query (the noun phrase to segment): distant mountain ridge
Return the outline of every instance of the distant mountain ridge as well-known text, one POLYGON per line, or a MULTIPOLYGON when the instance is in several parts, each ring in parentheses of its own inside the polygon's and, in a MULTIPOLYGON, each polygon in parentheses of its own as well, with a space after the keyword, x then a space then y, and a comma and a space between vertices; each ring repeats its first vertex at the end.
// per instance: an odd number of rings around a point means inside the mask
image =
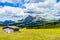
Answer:
MULTIPOLYGON (((0 24, 9 25, 10 24, 21 23, 29 23, 34 22, 32 23, 42 24, 46 22, 55 22, 55 20, 48 20, 38 15, 37 15, 34 17, 30 15, 25 18, 26 19, 17 20, 17 22, 10 20, 0 21, 0 24)), ((56 20, 56 22, 60 22, 60 20, 56 20)))
POLYGON ((29 23, 33 21, 34 19, 34 17, 29 15, 29 16, 24 19, 25 24, 26 23, 29 23))
POLYGON ((10 20, 6 20, 4 21, 0 21, 0 24, 7 25, 16 23, 14 21, 10 20))

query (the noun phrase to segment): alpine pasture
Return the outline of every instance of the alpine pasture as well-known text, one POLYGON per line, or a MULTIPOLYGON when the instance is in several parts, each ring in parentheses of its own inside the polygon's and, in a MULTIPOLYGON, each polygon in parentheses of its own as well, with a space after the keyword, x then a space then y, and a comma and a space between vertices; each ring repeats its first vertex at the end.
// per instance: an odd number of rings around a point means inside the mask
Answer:
POLYGON ((20 29, 20 31, 15 33, 4 33, 2 32, 2 28, 0 28, 0 40, 60 40, 60 28, 47 29, 20 29))

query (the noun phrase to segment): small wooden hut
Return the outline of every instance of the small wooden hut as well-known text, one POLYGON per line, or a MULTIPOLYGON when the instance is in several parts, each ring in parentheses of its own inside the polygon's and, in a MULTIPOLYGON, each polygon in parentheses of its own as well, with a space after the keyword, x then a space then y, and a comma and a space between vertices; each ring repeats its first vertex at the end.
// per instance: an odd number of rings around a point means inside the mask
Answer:
POLYGON ((19 31, 19 27, 13 26, 6 26, 2 28, 2 31, 7 33, 18 32, 19 31))

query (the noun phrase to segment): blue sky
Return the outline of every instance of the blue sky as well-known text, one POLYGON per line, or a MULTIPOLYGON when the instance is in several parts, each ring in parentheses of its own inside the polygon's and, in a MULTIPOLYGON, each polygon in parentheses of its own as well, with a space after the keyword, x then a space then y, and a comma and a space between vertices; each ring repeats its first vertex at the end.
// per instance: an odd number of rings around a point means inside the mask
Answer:
POLYGON ((20 20, 25 18, 29 15, 30 15, 34 16, 39 15, 44 18, 49 19, 60 19, 60 15, 59 17, 60 13, 60 0, 0 0, 0 21, 4 20, 2 21, 7 20, 14 20, 15 21, 20 20), (57 15, 58 15, 58 16, 57 17, 57 15))
POLYGON ((58 3, 60 0, 57 0, 58 3))
POLYGON ((24 3, 24 1, 20 2, 22 3, 15 3, 17 4, 6 2, 2 3, 4 2, 0 2, 0 6, 6 6, 17 7, 24 7, 22 6, 24 3))
MULTIPOLYGON (((17 7, 26 8, 22 5, 25 3, 24 0, 20 0, 22 1, 19 3, 13 4, 15 3, 4 2, 0 2, 0 6, 6 6, 17 7)), ((58 0, 55 2, 59 2, 60 0, 58 0)))

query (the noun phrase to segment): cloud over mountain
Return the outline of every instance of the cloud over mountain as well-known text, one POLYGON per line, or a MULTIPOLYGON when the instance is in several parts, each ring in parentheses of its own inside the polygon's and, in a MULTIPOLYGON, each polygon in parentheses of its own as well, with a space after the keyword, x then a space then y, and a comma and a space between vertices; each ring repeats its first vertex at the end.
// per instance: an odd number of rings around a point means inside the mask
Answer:
MULTIPOLYGON (((43 13, 41 14, 40 15, 41 16, 51 19, 50 18, 52 17, 54 20, 54 16, 53 13, 54 15, 53 10, 55 10, 54 7, 54 5, 58 4, 56 2, 56 0, 43 0, 41 3, 41 0, 37 0, 40 2, 35 3, 36 0, 34 0, 34 2, 32 2, 32 0, 31 1, 31 3, 27 3, 23 5, 27 8, 25 9, 29 10, 31 12, 33 12, 37 14, 39 13, 43 13)), ((28 12, 29 11, 27 11, 27 12, 28 12)))
POLYGON ((0 20, 18 20, 24 18, 25 18, 29 15, 30 15, 34 16, 39 15, 44 18, 49 19, 59 19, 60 18, 59 13, 60 15, 60 2, 58 3, 56 3, 56 0, 1 0, 0 2, 6 2, 13 3, 15 6, 15 3, 19 3, 18 4, 18 5, 22 6, 19 4, 20 2, 23 3, 22 1, 24 1, 24 4, 22 5, 27 8, 23 9, 25 8, 16 7, 6 6, 2 7, 1 5, 0 10, 0 20))
POLYGON ((23 9, 22 8, 18 8, 6 6, 2 7, 0 7, 0 20, 3 20, 1 19, 5 20, 11 20, 9 19, 13 20, 17 19, 16 20, 23 18, 29 14, 25 14, 23 9), (2 17, 3 18, 1 18, 1 17, 2 17))

